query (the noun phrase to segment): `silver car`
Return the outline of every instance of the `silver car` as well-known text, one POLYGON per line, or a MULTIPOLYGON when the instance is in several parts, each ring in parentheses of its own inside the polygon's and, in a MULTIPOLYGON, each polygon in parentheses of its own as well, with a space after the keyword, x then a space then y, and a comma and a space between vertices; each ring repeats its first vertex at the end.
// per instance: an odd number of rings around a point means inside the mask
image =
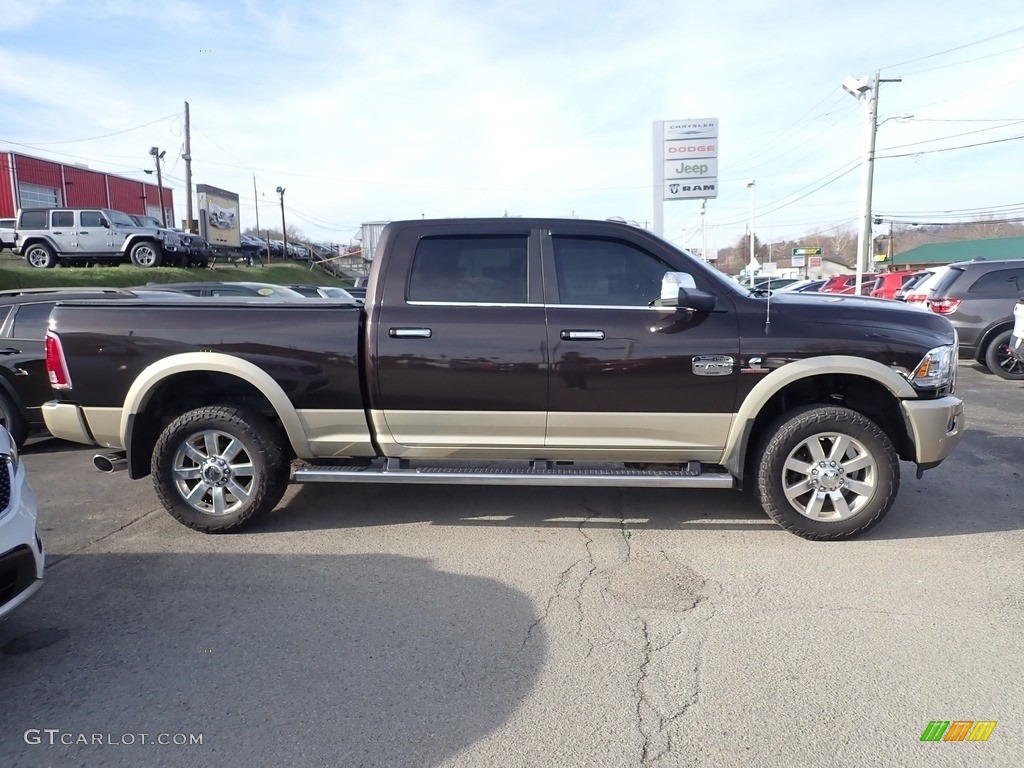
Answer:
POLYGON ((28 482, 25 468, 7 431, 0 426, 0 620, 29 599, 42 587, 45 555, 37 526, 37 499, 28 482))

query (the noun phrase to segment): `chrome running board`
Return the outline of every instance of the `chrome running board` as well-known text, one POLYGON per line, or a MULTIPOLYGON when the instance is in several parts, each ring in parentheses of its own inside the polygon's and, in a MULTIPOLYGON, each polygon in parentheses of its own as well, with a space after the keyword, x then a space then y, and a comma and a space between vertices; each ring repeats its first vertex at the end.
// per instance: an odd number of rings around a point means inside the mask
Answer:
POLYGON ((547 461, 531 462, 529 467, 494 467, 413 466, 406 460, 389 459, 382 465, 359 467, 302 465, 293 472, 292 479, 297 482, 397 483, 418 484, 569 486, 599 486, 714 489, 732 488, 736 485, 733 476, 725 472, 703 472, 700 462, 691 462, 682 469, 606 469, 563 466, 547 461))

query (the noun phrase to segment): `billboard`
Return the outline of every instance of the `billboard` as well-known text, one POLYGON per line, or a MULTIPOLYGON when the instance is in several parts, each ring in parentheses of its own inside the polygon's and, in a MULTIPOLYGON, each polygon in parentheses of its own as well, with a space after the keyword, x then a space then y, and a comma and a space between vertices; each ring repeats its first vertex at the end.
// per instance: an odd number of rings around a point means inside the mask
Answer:
POLYGON ((660 191, 660 201, 683 199, 705 199, 716 198, 718 194, 718 140, 719 126, 717 118, 656 121, 654 125, 655 188, 660 191))
POLYGON ((200 184, 196 186, 198 198, 199 222, 200 233, 212 246, 240 248, 239 198, 238 194, 207 185, 200 184))

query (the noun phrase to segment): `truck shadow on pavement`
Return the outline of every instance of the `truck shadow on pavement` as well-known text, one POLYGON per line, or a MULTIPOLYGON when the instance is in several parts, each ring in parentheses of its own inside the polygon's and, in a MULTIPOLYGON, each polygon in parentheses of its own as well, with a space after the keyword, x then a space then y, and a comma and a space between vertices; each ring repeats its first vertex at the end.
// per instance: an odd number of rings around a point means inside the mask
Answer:
POLYGON ((450 526, 546 527, 576 529, 584 520, 589 528, 684 529, 743 529, 775 527, 749 493, 723 491, 620 488, 572 488, 556 487, 441 485, 411 486, 372 484, 308 484, 296 486, 295 494, 271 515, 255 524, 252 531, 276 531, 377 526, 421 522, 450 526))
POLYGON ((505 723, 535 685, 548 647, 544 627, 535 625, 539 609, 526 595, 493 579, 435 571, 426 560, 392 555, 317 555, 229 554, 217 551, 200 554, 124 554, 72 555, 49 571, 47 588, 0 626, 0 690, 16 692, 17 706, 4 713, 5 732, 0 740, 0 765, 232 765, 433 766, 450 759, 505 723), (26 744, 25 730, 50 728, 73 734, 202 734, 202 745, 48 744, 26 744))

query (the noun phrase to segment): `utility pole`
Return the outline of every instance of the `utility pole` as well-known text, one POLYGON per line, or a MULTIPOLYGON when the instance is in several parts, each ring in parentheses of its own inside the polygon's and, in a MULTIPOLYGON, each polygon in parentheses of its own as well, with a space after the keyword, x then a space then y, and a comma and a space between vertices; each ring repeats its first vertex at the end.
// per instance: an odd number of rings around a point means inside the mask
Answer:
POLYGON ((183 158, 185 165, 186 203, 186 230, 191 233, 197 232, 193 225, 193 205, 191 155, 190 130, 190 107, 187 101, 184 104, 184 153, 183 158))
POLYGON ((865 152, 862 164, 862 177, 860 223, 857 250, 855 291, 856 295, 860 294, 865 266, 870 266, 873 247, 871 232, 872 217, 873 169, 876 136, 878 127, 877 112, 880 82, 902 82, 902 78, 884 79, 880 78, 880 71, 876 71, 870 79, 865 81, 850 77, 846 78, 842 84, 844 89, 858 100, 867 98, 867 118, 865 134, 865 152))
MULTIPOLYGON (((259 223, 258 200, 258 196, 256 184, 256 179, 253 175, 254 191, 255 214, 256 222, 256 228, 257 236, 259 236, 260 228, 259 223)), ((268 241, 268 264, 269 262, 269 243, 268 241)))
POLYGON ((866 133, 865 140, 865 154, 862 167, 861 213, 858 237, 858 248, 855 285, 855 295, 860 295, 865 267, 869 261, 873 248, 871 236, 871 215, 873 184, 873 168, 877 127, 877 108, 880 80, 878 71, 872 78, 870 94, 868 98, 866 133))
POLYGON ((161 152, 157 146, 152 146, 149 154, 155 158, 158 186, 159 202, 163 227, 167 229, 167 224, 166 209, 164 205, 161 166, 161 161, 167 152, 161 152))
POLYGON ((287 247, 287 237, 285 219, 284 198, 285 188, 278 186, 276 190, 280 197, 282 224, 282 235, 284 246, 284 256, 286 259, 288 254, 287 247))
POLYGON ((706 199, 702 199, 701 208, 702 236, 702 258, 704 261, 708 261, 707 246, 706 218, 705 216, 706 210, 706 199))
POLYGON ((754 225, 754 199, 755 179, 750 179, 746 185, 750 190, 750 218, 749 231, 749 251, 750 253, 748 267, 750 271, 749 283, 752 288, 754 285, 754 274, 758 266, 755 260, 754 225))

